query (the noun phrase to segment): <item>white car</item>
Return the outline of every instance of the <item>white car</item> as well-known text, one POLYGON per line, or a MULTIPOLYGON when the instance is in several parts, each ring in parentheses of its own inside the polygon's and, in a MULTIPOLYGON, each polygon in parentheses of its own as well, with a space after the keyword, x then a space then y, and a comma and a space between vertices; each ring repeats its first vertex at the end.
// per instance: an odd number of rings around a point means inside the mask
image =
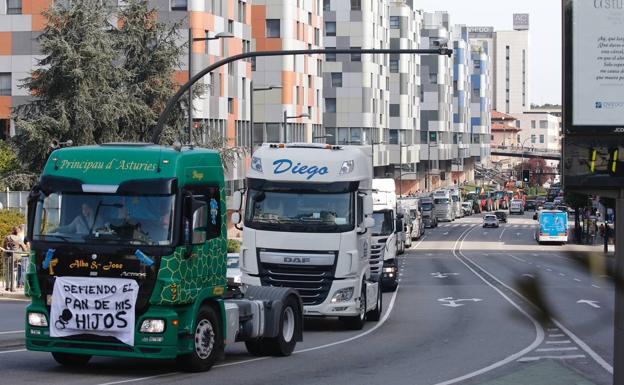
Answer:
POLYGON ((492 214, 485 214, 483 218, 483 228, 490 227, 498 228, 499 226, 499 221, 496 215, 492 214))
POLYGON ((464 216, 469 216, 473 214, 472 202, 462 202, 462 209, 464 213, 464 216))

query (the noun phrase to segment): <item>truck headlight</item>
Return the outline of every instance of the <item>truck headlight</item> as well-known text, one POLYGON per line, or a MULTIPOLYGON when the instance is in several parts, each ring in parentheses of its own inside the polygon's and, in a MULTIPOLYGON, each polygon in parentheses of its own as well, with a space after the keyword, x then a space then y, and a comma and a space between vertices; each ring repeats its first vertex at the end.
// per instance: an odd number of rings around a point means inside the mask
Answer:
POLYGON ((384 273, 394 273, 396 269, 395 267, 384 267, 383 270, 384 273))
POLYGON ((165 329, 165 321, 161 319, 144 319, 141 325, 140 332, 145 333, 163 333, 165 329))
POLYGON ((41 313, 31 312, 29 313, 28 314, 28 322, 30 326, 41 327, 47 327, 48 323, 45 315, 41 313))
POLYGON ((352 297, 353 296, 354 288, 352 287, 347 287, 349 288, 345 288, 337 290, 334 294, 331 300, 331 303, 336 303, 349 301, 352 297))

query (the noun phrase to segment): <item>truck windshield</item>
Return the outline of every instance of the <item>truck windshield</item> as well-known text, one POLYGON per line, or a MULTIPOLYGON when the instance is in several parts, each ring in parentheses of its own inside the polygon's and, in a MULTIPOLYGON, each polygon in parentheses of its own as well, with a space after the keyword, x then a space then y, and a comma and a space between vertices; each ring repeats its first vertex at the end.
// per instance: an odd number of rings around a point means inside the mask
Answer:
POLYGON ((246 212, 246 225, 252 228, 264 230, 291 232, 346 232, 354 229, 353 192, 335 193, 308 193, 264 191, 251 189, 249 193, 246 212))
POLYGON ((447 204, 451 201, 447 198, 436 198, 435 197, 434 202, 436 205, 443 204, 447 204))
POLYGON ((172 244, 174 203, 175 199, 174 195, 162 196, 150 196, 97 194, 53 193, 42 198, 37 204, 36 214, 33 232, 33 241, 41 241, 104 244, 113 242, 117 244, 168 246, 172 244))
POLYGON ((459 202, 459 196, 453 195, 452 197, 452 201, 455 202, 459 202))
POLYGON ((379 236, 384 236, 391 235, 393 230, 392 211, 384 211, 382 212, 374 212, 373 217, 375 224, 372 230, 372 235, 379 236))
POLYGON ((423 202, 421 207, 423 211, 431 211, 433 208, 433 206, 431 202, 423 202))

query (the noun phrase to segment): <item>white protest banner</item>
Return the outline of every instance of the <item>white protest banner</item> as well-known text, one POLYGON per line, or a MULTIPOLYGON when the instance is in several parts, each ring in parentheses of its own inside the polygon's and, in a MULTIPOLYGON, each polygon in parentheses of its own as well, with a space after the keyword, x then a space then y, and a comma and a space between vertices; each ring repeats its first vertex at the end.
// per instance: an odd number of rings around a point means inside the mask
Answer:
POLYGON ((124 343, 133 346, 134 341, 135 308, 139 288, 137 282, 129 279, 111 278, 65 277, 57 277, 54 285, 50 318, 50 336, 55 337, 62 337, 79 334, 90 334, 115 337, 124 343))

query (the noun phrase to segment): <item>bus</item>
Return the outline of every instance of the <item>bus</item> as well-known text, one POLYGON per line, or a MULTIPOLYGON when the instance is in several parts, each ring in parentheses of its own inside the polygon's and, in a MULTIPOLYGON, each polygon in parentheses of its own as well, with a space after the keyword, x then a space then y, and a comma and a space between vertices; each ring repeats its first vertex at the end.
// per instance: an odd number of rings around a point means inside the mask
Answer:
POLYGON ((538 225, 535 234, 535 238, 539 244, 546 242, 566 243, 568 240, 569 229, 568 231, 568 213, 558 210, 542 210, 538 216, 538 225))

